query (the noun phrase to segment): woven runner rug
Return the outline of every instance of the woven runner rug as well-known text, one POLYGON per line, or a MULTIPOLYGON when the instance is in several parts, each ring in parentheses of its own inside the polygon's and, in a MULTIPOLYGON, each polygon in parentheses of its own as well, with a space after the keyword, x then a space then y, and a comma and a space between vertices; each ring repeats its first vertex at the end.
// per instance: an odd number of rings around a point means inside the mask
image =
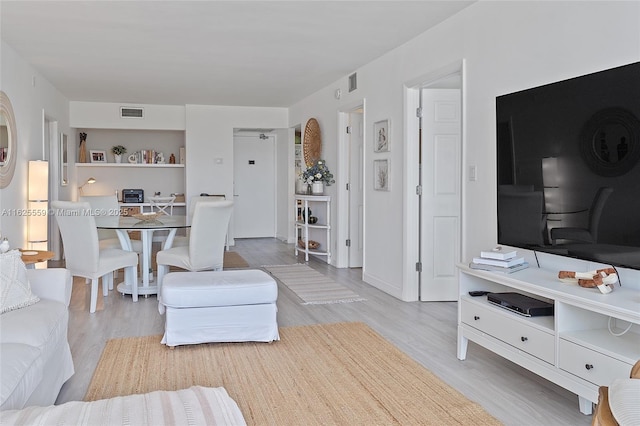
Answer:
POLYGON ((268 265, 262 267, 268 272, 294 292, 297 296, 301 298, 304 304, 320 304, 347 303, 367 300, 347 288, 337 283, 333 280, 310 267, 304 264, 295 264, 291 265, 268 265))
POLYGON ((108 340, 85 397, 87 401, 158 390, 179 390, 195 385, 214 387, 222 386, 237 403, 249 425, 500 425, 480 405, 471 401, 413 360, 363 323, 337 323, 331 324, 280 328, 281 340, 271 343, 221 343, 181 346, 172 350, 160 343, 161 336, 138 337, 108 340))

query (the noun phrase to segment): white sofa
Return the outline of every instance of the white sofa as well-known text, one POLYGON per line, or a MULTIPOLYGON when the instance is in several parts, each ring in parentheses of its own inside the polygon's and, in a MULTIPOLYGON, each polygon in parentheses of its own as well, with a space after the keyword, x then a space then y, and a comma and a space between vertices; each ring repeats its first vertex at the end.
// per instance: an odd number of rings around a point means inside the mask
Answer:
POLYGON ((27 270, 27 276, 33 293, 39 297, 41 301, 29 306, 3 313, 0 318, 0 410, 18 409, 32 405, 48 406, 54 403, 62 386, 75 373, 67 336, 69 313, 68 308, 71 296, 72 278, 68 269, 56 268, 27 270))

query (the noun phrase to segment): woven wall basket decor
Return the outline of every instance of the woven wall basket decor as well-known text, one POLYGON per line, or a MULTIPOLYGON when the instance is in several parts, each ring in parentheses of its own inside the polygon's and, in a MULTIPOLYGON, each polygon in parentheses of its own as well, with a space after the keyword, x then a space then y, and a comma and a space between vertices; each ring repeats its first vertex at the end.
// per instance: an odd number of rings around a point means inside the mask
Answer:
POLYGON ((315 118, 310 118, 307 122, 305 127, 303 143, 303 150, 304 160, 307 167, 311 167, 315 161, 320 159, 321 157, 322 144, 319 124, 315 118))

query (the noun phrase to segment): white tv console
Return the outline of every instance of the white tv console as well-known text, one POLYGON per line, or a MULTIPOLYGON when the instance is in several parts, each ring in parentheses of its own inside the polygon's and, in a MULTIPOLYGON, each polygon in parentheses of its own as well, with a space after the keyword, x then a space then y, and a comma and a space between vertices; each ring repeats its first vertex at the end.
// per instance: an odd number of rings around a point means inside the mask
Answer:
POLYGON ((529 268, 509 274, 471 269, 466 265, 459 265, 459 289, 457 358, 462 360, 466 359, 468 340, 474 342, 578 395, 580 411, 587 415, 592 413, 592 403, 597 403, 598 386, 608 386, 615 378, 628 378, 632 366, 640 357, 640 291, 636 288, 617 285, 612 293, 602 294, 597 288, 587 289, 574 284, 564 284, 557 279, 557 270, 538 268, 534 259, 529 268), (473 290, 495 292, 516 292, 554 303, 554 316, 525 317, 489 303, 486 296, 472 297, 467 293, 473 290), (616 335, 625 330, 630 322, 634 324, 629 331, 619 336, 612 335, 608 328, 609 321, 616 335))

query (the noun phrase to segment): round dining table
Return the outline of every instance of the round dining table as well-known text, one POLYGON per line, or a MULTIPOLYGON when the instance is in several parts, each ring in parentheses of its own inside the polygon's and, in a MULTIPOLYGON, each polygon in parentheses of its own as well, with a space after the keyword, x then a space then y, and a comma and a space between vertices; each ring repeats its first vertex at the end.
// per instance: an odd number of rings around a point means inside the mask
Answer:
POLYGON ((184 215, 162 215, 151 220, 142 220, 138 217, 126 216, 100 216, 96 217, 96 225, 98 229, 111 229, 116 231, 123 250, 132 251, 132 246, 128 231, 141 231, 143 254, 142 252, 141 283, 129 283, 123 282, 117 285, 117 290, 123 294, 132 294, 134 301, 137 301, 137 295, 140 294, 146 296, 153 294, 157 294, 158 289, 157 285, 150 285, 150 272, 153 232, 161 230, 168 230, 169 232, 162 248, 164 250, 171 248, 177 229, 185 229, 190 227, 189 218, 184 215), (138 292, 134 291, 133 285, 136 285, 138 292))

